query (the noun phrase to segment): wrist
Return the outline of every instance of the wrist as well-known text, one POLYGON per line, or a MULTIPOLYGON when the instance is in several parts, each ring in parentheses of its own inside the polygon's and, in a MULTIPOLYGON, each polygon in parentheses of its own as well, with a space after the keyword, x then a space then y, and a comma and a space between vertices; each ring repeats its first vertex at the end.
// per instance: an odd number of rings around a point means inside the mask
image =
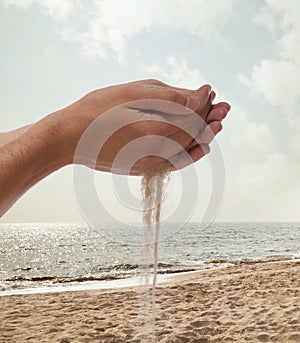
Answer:
POLYGON ((59 158, 62 164, 65 165, 73 164, 75 151, 80 140, 85 131, 94 120, 105 110, 109 108, 109 106, 105 107, 105 102, 101 96, 95 96, 92 91, 74 103, 59 111, 55 112, 42 120, 46 123, 47 122, 46 126, 50 127, 55 134, 55 142, 53 148, 54 150, 58 150, 59 158))
POLYGON ((70 159, 68 152, 68 137, 67 124, 65 120, 64 110, 59 110, 45 117, 36 123, 32 128, 32 130, 28 130, 27 134, 32 136, 39 146, 38 152, 36 152, 43 162, 45 164, 46 168, 52 171, 59 169, 69 164, 70 159))

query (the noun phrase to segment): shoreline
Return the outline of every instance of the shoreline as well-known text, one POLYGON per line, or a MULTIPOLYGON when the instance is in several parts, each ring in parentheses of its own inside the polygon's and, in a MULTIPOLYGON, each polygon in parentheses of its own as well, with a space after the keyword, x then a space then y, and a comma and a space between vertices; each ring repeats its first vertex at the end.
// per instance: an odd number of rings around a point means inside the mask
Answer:
MULTIPOLYGON (((89 282, 89 281, 74 285, 62 286, 47 286, 18 289, 3 291, 0 292, 0 297, 19 295, 41 294, 54 293, 73 292, 86 291, 109 290, 122 290, 135 289, 144 285, 140 285, 140 277, 132 277, 128 278, 124 278, 113 280, 105 281, 107 280, 92 282, 94 281, 89 282)), ((224 266, 222 267, 215 267, 215 268, 199 270, 182 272, 158 274, 157 277, 157 284, 161 286, 168 283, 177 278, 184 278, 189 275, 195 273, 201 273, 205 272, 209 270, 215 270, 223 268, 228 268, 228 266, 224 266)), ((152 278, 150 276, 150 286, 152 282, 152 278)))
MULTIPOLYGON (((15 289, 0 291, 0 298, 6 296, 16 295, 39 294, 84 291, 115 289, 128 289, 141 287, 140 280, 140 276, 135 276, 133 277, 123 278, 112 280, 88 281, 67 285, 57 285, 45 286, 17 288, 15 289)), ((247 262, 243 262, 236 264, 222 263, 210 268, 188 271, 178 272, 162 273, 157 275, 157 284, 160 285, 167 284, 171 282, 176 282, 177 279, 183 281, 186 279, 190 279, 192 275, 202 274, 211 271, 222 269, 232 268, 243 265, 269 264, 272 263, 288 263, 299 262, 300 258, 296 257, 293 259, 273 259, 265 261, 263 260, 259 260, 247 262)), ((150 278, 150 286, 152 282, 150 278)))
MULTIPOLYGON (((58 285, 19 288, 8 290, 0 291, 0 298, 2 297, 14 295, 41 294, 80 291, 86 291, 114 289, 128 289, 141 287, 140 280, 140 276, 133 276, 135 277, 121 278, 113 280, 87 281, 66 285, 58 285)), ((246 262, 242 262, 238 264, 222 263, 210 268, 189 271, 177 272, 161 273, 157 275, 157 281, 158 285, 168 284, 177 280, 183 281, 186 279, 190 279, 192 275, 200 275, 207 272, 222 269, 232 268, 243 265, 269 264, 274 263, 287 263, 300 262, 300 258, 298 256, 293 259, 283 259, 283 260, 276 258, 265 261, 263 260, 255 260, 246 262)), ((150 278, 150 284, 152 282, 150 278)))

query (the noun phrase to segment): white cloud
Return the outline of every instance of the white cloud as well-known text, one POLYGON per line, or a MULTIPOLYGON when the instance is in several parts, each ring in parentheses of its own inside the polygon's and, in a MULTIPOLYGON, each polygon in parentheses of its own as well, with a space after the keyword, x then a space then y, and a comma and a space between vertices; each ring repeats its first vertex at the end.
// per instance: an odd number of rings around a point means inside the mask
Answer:
POLYGON ((96 0, 87 2, 82 0, 73 1, 69 0, 4 0, 5 6, 16 6, 22 8, 28 8, 33 5, 40 5, 54 19, 61 19, 59 31, 63 39, 79 43, 82 52, 90 56, 123 58, 130 39, 146 31, 154 29, 164 29, 174 31, 182 31, 205 40, 218 31, 219 26, 228 21, 233 9, 233 0, 213 0, 209 1, 203 0, 192 0, 188 2, 181 0, 143 0, 143 2, 136 0, 96 0))
MULTIPOLYGON (((231 104, 233 109, 226 120, 226 129, 227 135, 231 144, 231 148, 235 148, 235 154, 238 151, 244 154, 245 149, 247 151, 251 150, 251 154, 260 154, 272 151, 274 142, 272 128, 267 124, 261 121, 256 121, 250 118, 257 117, 257 113, 249 113, 239 106, 231 101, 229 101, 231 104)), ((164 63, 147 65, 140 64, 139 68, 144 78, 151 77, 163 80, 163 81, 176 86, 196 89, 203 84, 208 83, 204 76, 200 73, 199 69, 190 66, 186 59, 179 60, 174 57, 168 57, 164 63)), ((213 88, 217 94, 216 102, 225 99, 224 95, 219 93, 218 89, 213 88)))
MULTIPOLYGON (((266 4, 256 18, 255 22, 266 27, 271 34, 277 47, 277 57, 270 59, 261 60, 258 64, 254 66, 250 76, 240 75, 240 81, 249 88, 252 93, 263 97, 266 102, 273 106, 278 106, 290 127, 290 136, 287 140, 287 145, 290 150, 291 156, 299 158, 300 154, 300 122, 298 118, 300 109, 300 24, 299 20, 300 14, 300 2, 296 0, 280 1, 282 0, 266 0, 266 4)), ((298 177, 294 174, 295 181, 298 177)))
POLYGON ((205 82, 205 78, 200 73, 198 69, 189 66, 186 59, 182 59, 181 61, 177 61, 175 57, 167 57, 165 64, 159 63, 161 64, 155 63, 150 65, 146 65, 140 64, 139 66, 140 70, 146 77, 151 76, 152 78, 156 78, 161 79, 165 82, 169 83, 174 86, 198 89, 205 82))
POLYGON ((255 19, 255 22, 267 28, 272 33, 275 38, 278 38, 277 44, 279 49, 279 53, 282 58, 287 59, 299 64, 300 48, 300 26, 299 22, 300 12, 300 4, 298 0, 289 0, 285 1, 277 0, 266 0, 266 5, 262 9, 255 19))
POLYGON ((266 4, 256 18, 255 22, 266 27, 272 34, 277 44, 278 50, 278 59, 264 59, 254 67, 251 76, 240 75, 240 81, 251 89, 250 90, 263 96, 266 101, 272 105, 279 106, 283 108, 286 112, 294 112, 300 105, 300 24, 299 20, 300 14, 300 2, 296 0, 280 1, 282 0, 266 0, 266 4))
POLYGON ((240 76, 240 80, 244 85, 248 86, 251 92, 261 94, 269 104, 276 106, 280 106, 284 109, 289 110, 294 110, 299 105, 300 93, 300 66, 286 60, 281 60, 277 61, 271 60, 262 60, 258 65, 254 66, 250 78, 243 75, 240 76))
MULTIPOLYGON (((180 61, 173 56, 168 56, 164 63, 155 63, 146 65, 140 62, 138 65, 141 77, 148 78, 150 77, 159 79, 174 86, 177 86, 181 88, 196 89, 205 84, 210 84, 210 80, 206 79, 206 77, 200 72, 198 68, 190 66, 186 58, 182 58, 180 61)), ((224 101, 229 101, 219 90, 212 84, 213 89, 216 93, 215 102, 224 101)))
MULTIPOLYGON (((275 152, 286 135, 286 126, 280 141, 276 143, 276 133, 280 122, 263 122, 265 108, 258 108, 262 105, 256 98, 246 111, 235 104, 242 103, 245 89, 234 89, 230 78, 226 83, 223 71, 226 66, 226 60, 221 64, 208 63, 205 71, 197 69, 197 64, 190 65, 187 50, 181 51, 181 43, 168 53, 169 57, 163 56, 158 50, 156 59, 157 63, 137 66, 140 77, 151 76, 181 87, 196 88, 207 81, 205 76, 218 75, 214 78, 226 87, 226 93, 233 95, 232 110, 224 123, 224 132, 219 136, 227 165, 227 189, 223 215, 220 219, 247 220, 299 220, 300 168, 290 150, 286 154, 275 152)), ((125 57, 128 51, 134 52, 140 45, 132 46, 135 38, 140 42, 145 31, 147 37, 151 36, 151 48, 156 46, 152 39, 158 35, 173 31, 175 37, 179 36, 179 43, 189 40, 191 34, 196 44, 207 39, 204 54, 215 46, 215 37, 220 33, 224 23, 228 23, 226 34, 240 30, 239 21, 231 20, 232 2, 238 14, 243 15, 244 11, 239 11, 243 2, 191 0, 187 2, 182 0, 143 1, 131 0, 84 0, 56 1, 46 0, 5 0, 5 4, 28 12, 34 7, 34 15, 45 13, 53 19, 54 26, 61 38, 67 42, 75 42, 83 54, 93 57, 113 58, 120 59, 125 57)), ((291 111, 291 107, 298 109, 300 95, 298 90, 300 45, 299 40, 299 1, 266 1, 263 9, 256 21, 270 32, 278 49, 277 53, 258 61, 250 74, 242 76, 241 80, 256 94, 262 97, 268 104, 280 107, 277 112, 282 108, 285 113, 290 112, 289 122, 292 132, 289 142, 290 149, 297 153, 300 146, 300 124, 297 120, 298 111, 291 111)), ((39 185, 21 200, 6 216, 6 221, 15 221, 17 217, 26 220, 71 220, 78 217, 76 206, 73 202, 72 185, 61 179, 51 176, 51 180, 39 185), (34 217, 35 205, 45 198, 45 193, 47 200, 39 216, 34 217), (58 195, 62 200, 57 202, 57 195, 52 192, 59 186, 61 190, 58 195)), ((207 185, 207 176, 202 169, 205 159, 199 163, 199 172, 203 180, 200 191, 202 197, 207 185)), ((84 83, 86 79, 85 70, 78 65, 78 80, 89 87, 89 82, 84 83)), ((245 44, 237 36, 232 42, 232 50, 241 49, 245 44)), ((56 54, 56 45, 48 47, 45 53, 48 57, 56 54)), ((114 66, 108 66, 107 74, 116 73, 114 66)), ((251 25, 245 17, 245 29, 252 30, 251 25)), ((102 178, 100 184, 104 185, 103 194, 106 194, 106 183, 102 178)), ((263 45, 264 35, 257 38, 259 44, 263 45)), ((103 75, 103 82, 111 82, 103 75)), ((270 105, 270 118, 274 110, 270 105)), ((136 60, 146 61, 137 56, 136 60)), ((249 59, 245 55, 245 65, 249 59)), ((50 66, 45 63, 45 70, 50 66)), ((134 76, 136 71, 131 66, 134 76)))

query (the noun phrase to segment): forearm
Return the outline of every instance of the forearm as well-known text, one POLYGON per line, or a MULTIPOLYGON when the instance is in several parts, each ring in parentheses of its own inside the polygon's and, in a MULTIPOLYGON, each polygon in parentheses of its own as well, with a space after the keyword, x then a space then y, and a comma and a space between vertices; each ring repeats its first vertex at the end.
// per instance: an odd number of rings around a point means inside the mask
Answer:
POLYGON ((40 121, 27 127, 22 134, 18 133, 15 137, 9 140, 6 144, 0 145, 0 217, 30 188, 39 181, 51 173, 65 165, 66 161, 64 151, 61 147, 63 143, 62 138, 62 124, 59 118, 60 113, 57 112, 46 117, 40 121))
POLYGON ((65 108, 47 116, 41 120, 35 123, 16 130, 0 134, 0 217, 28 190, 34 185, 53 172, 69 164, 73 164, 73 156, 78 142, 82 134, 94 117, 87 115, 94 111, 98 111, 99 106, 90 106, 88 101, 85 98, 65 108))
POLYGON ((24 126, 20 128, 6 132, 0 132, 0 146, 6 144, 10 141, 14 139, 15 139, 22 134, 32 126, 34 124, 30 124, 25 126, 24 126))

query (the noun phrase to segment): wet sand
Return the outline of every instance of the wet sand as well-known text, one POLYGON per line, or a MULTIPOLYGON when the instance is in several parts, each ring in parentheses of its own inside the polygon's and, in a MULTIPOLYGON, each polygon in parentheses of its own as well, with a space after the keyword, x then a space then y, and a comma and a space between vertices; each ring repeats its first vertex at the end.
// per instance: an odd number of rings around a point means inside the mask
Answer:
MULTIPOLYGON (((192 342, 196 343, 215 342, 300 342, 300 262, 265 263, 247 264, 221 269, 190 273, 182 276, 173 276, 168 283, 159 285, 157 292, 157 311, 156 324, 157 342, 172 343, 192 342)), ((142 334, 139 324, 139 308, 140 300, 136 288, 113 290, 79 291, 56 293, 4 296, 0 298, 0 342, 64 342, 140 342, 142 334)))

